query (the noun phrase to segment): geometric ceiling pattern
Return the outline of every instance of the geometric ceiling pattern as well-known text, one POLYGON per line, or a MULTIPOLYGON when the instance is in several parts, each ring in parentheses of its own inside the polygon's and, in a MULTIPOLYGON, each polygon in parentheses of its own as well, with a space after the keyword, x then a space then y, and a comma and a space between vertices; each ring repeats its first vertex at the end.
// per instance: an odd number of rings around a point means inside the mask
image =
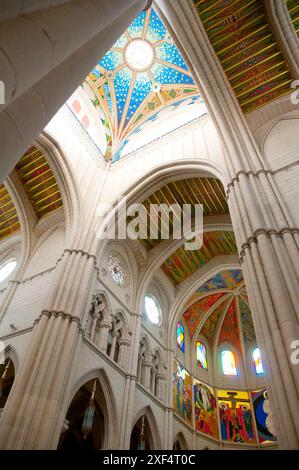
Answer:
POLYGON ((175 287, 184 281, 190 276, 216 256, 221 255, 237 255, 237 248, 234 233, 230 231, 215 231, 213 232, 207 232, 203 234, 203 244, 200 250, 185 250, 183 245, 172 254, 166 260, 161 267, 164 272, 172 282, 175 287))
POLYGON ((17 164, 15 169, 20 179, 24 189, 38 217, 41 217, 54 211, 62 207, 63 204, 60 191, 55 177, 50 167, 42 150, 33 145, 23 156, 17 164))
POLYGON ((99 118, 106 130, 107 148, 105 159, 117 160, 121 149, 124 145, 128 136, 143 122, 161 108, 199 94, 198 90, 183 58, 164 25, 154 9, 150 8, 149 10, 141 12, 114 45, 88 76, 83 85, 93 104, 98 112, 99 118))
POLYGON ((298 0, 287 0, 286 2, 291 19, 295 30, 298 36, 299 36, 299 5, 298 0))
MULTIPOLYGON (((279 97, 290 92, 290 84, 292 76, 289 66, 277 41, 271 25, 266 13, 264 2, 260 0, 194 0, 194 4, 213 48, 228 78, 243 111, 250 112, 279 97)), ((298 0, 288 1, 291 7, 291 12, 295 27, 298 32, 298 0)))
POLYGON ((241 337, 242 335, 246 350, 254 348, 257 344, 246 290, 241 270, 228 270, 219 273, 198 289, 192 297, 197 298, 186 310, 183 315, 184 321, 188 328, 191 338, 196 333, 201 333, 211 344, 215 339, 215 333, 218 328, 219 333, 217 346, 219 347, 224 343, 230 343, 241 352, 241 337), (201 320, 203 325, 198 329, 201 320))
MULTIPOLYGON (((203 204, 203 216, 228 214, 228 207, 224 190, 222 183, 216 178, 204 177, 199 178, 189 178, 170 182, 158 189, 142 202, 147 211, 147 222, 155 223, 155 220, 150 218, 150 207, 154 204, 158 205, 163 204, 169 206, 173 204, 178 204, 181 208, 181 219, 182 221, 183 204, 190 204, 192 209, 197 204, 203 204)), ((159 223, 158 239, 142 239, 141 241, 147 249, 151 249, 161 241, 160 234, 161 223, 162 215, 156 216, 159 223)), ((172 219, 170 219, 170 238, 172 238, 172 230, 173 226, 172 219)))
POLYGON ((16 209, 13 202, 11 197, 4 184, 0 184, 0 240, 10 235, 20 229, 20 225, 16 209))

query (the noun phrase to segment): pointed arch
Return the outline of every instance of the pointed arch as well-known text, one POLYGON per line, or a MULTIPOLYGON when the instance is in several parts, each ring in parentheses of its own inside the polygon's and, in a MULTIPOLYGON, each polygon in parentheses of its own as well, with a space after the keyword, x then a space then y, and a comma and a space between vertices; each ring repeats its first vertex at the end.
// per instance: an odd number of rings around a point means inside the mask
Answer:
POLYGON ((104 436, 103 449, 117 449, 118 434, 119 430, 116 402, 114 394, 109 379, 105 370, 102 368, 100 369, 93 369, 87 372, 73 385, 65 411, 65 416, 66 416, 69 408, 77 392, 87 383, 94 379, 98 379, 101 393, 103 397, 103 404, 102 411, 104 416, 105 430, 104 436))
POLYGON ((145 416, 147 420, 149 426, 150 432, 150 446, 152 450, 157 450, 162 448, 161 440, 159 431, 157 423, 151 407, 149 404, 148 406, 143 408, 138 412, 133 421, 132 429, 133 431, 134 427, 138 421, 142 416, 145 416))
POLYGON ((188 450, 188 447, 187 442, 183 433, 180 431, 175 437, 173 447, 174 450, 188 450), (176 442, 178 444, 178 448, 175 449, 176 442))

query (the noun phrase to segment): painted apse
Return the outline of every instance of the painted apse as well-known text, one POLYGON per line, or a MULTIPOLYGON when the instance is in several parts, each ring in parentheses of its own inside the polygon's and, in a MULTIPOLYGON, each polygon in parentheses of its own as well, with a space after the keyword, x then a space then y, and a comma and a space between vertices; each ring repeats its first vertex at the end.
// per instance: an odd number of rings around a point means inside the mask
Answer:
MULTIPOLYGON (((200 369, 208 371, 209 365, 207 354, 207 348, 217 351, 218 367, 223 375, 239 375, 239 358, 247 354, 256 366, 252 352, 257 349, 257 343, 242 271, 234 269, 220 272, 202 285, 197 290, 191 297, 188 305, 177 325, 177 348, 184 352, 181 348, 183 334, 185 342, 184 326, 188 329, 191 339, 190 344, 194 345, 193 357, 200 369), (229 354, 222 355, 223 352, 231 354, 234 360, 235 374, 232 371, 229 354), (200 334, 200 340, 194 341, 200 334), (228 364, 223 364, 224 360, 228 360, 228 364), (200 344, 200 354, 197 353, 200 344)), ((225 442, 245 444, 264 444, 276 441, 275 432, 272 421, 270 404, 266 390, 232 390, 214 387, 189 373, 182 364, 174 360, 173 405, 175 413, 192 427, 192 412, 196 431, 216 440, 221 440, 225 442), (190 394, 191 383, 193 388, 193 398, 190 394), (190 400, 193 401, 190 409, 190 400)), ((256 374, 260 374, 260 367, 254 369, 256 374)))

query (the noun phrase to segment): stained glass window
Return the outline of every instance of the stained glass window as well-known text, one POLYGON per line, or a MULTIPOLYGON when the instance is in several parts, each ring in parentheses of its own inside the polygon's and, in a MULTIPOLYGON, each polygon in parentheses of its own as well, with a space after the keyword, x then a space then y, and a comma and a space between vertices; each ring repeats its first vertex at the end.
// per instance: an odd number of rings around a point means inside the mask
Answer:
POLYGON ((109 255, 108 258, 108 270, 110 271, 112 278, 116 284, 121 285, 123 285, 125 281, 125 270, 121 264, 120 260, 115 256, 113 255, 109 255))
POLYGON ((252 354, 254 362, 256 374, 261 374, 264 372, 259 348, 255 348, 252 354))
POLYGON ((226 350, 222 351, 221 356, 222 367, 224 375, 237 375, 235 356, 233 352, 229 350, 226 350))
POLYGON ((158 325, 161 323, 161 310, 160 305, 156 298, 151 294, 147 294, 144 300, 144 304, 145 312, 147 316, 151 323, 158 325))
POLYGON ((182 326, 181 322, 178 322, 177 327, 177 343, 182 352, 185 352, 185 334, 183 324, 182 326))
POLYGON ((7 278, 13 271, 15 268, 17 264, 17 260, 15 259, 10 259, 2 264, 0 267, 0 282, 1 282, 7 278))
POLYGON ((208 366, 207 365, 207 353, 205 345, 199 341, 197 341, 196 344, 196 353, 198 365, 202 368, 206 370, 207 370, 208 366))

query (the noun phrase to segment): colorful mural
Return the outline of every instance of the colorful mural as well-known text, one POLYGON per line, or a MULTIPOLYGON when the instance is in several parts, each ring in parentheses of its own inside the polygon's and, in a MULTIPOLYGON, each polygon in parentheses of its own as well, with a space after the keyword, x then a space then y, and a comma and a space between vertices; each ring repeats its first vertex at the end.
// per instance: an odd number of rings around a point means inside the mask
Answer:
POLYGON ((231 270, 223 271, 214 276, 206 282, 199 288, 197 292, 202 293, 209 292, 217 289, 235 289, 241 286, 242 283, 244 283, 243 274, 241 270, 234 269, 236 270, 231 270))
POLYGON ((92 90, 87 94, 92 95, 92 101, 102 118, 103 113, 110 129, 111 141, 108 146, 106 158, 116 160, 120 158, 120 151, 125 144, 127 138, 138 126, 161 108, 199 94, 198 90, 183 58, 154 8, 148 10, 141 12, 132 23, 127 30, 118 40, 111 49, 96 66, 86 79, 86 85, 92 90))
POLYGON ((219 299, 225 295, 225 293, 220 293, 214 294, 207 296, 189 306, 187 310, 183 314, 184 319, 188 327, 191 337, 193 336, 196 329, 199 323, 202 318, 208 311, 219 299))
POLYGON ((210 315, 207 320, 204 324, 201 330, 201 333, 207 338, 211 341, 213 340, 217 324, 220 317, 224 312, 227 307, 227 299, 225 302, 216 307, 210 315))
POLYGON ((256 440, 254 432, 253 418, 251 408, 249 393, 244 391, 239 391, 217 390, 221 435, 223 440, 228 441, 246 443, 256 443, 256 440))
POLYGON ((214 389, 203 383, 198 381, 199 380, 194 380, 194 395, 195 417, 195 424, 196 430, 213 437, 219 439, 219 434, 217 418, 217 407, 216 402, 215 393, 214 389))
POLYGON ((238 321, 237 320, 236 305, 237 299, 232 297, 232 300, 227 311, 225 318, 222 324, 218 342, 218 346, 220 346, 225 342, 229 343, 233 345, 241 352, 239 333, 238 321))
MULTIPOLYGON (((194 0, 197 11, 216 54, 230 82, 234 92, 244 112, 249 112, 291 91, 290 86, 292 79, 291 71, 273 31, 266 12, 265 3, 259 0, 238 0, 232 1, 222 0, 218 1, 210 0, 201 1, 194 0)), ((288 0, 294 25, 298 32, 298 15, 297 0, 288 0)))
POLYGON ((224 344, 231 344, 241 353, 241 338, 243 335, 245 347, 251 354, 257 345, 251 313, 248 303, 248 299, 243 277, 241 270, 228 270, 221 272, 214 276, 197 289, 197 290, 189 299, 193 301, 183 314, 184 321, 188 327, 191 338, 196 333, 202 333, 211 343, 214 339, 217 326, 220 330, 218 340, 218 348, 224 344), (198 326, 204 318, 204 323, 198 332, 198 326), (218 321, 222 322, 221 326, 218 321))
POLYGON ((183 366, 182 366, 174 359, 173 380, 173 403, 174 411, 185 421, 190 425, 192 425, 192 380, 190 375, 183 366))
POLYGON ((275 430, 273 422, 270 404, 269 398, 266 389, 255 391, 251 392, 251 395, 255 416, 258 433, 259 442, 264 443, 276 441, 275 430))
POLYGON ((239 307, 241 318, 242 327, 244 339, 245 346, 247 350, 253 349, 256 345, 257 343, 253 324, 251 312, 248 303, 243 299, 244 295, 238 297, 239 305, 239 307))
POLYGON ((166 275, 170 278, 174 285, 178 285, 216 256, 219 255, 229 255, 236 254, 237 252, 236 244, 233 232, 219 231, 215 232, 204 233, 203 238, 203 244, 201 250, 185 250, 183 246, 178 249, 163 263, 162 268, 166 275))

